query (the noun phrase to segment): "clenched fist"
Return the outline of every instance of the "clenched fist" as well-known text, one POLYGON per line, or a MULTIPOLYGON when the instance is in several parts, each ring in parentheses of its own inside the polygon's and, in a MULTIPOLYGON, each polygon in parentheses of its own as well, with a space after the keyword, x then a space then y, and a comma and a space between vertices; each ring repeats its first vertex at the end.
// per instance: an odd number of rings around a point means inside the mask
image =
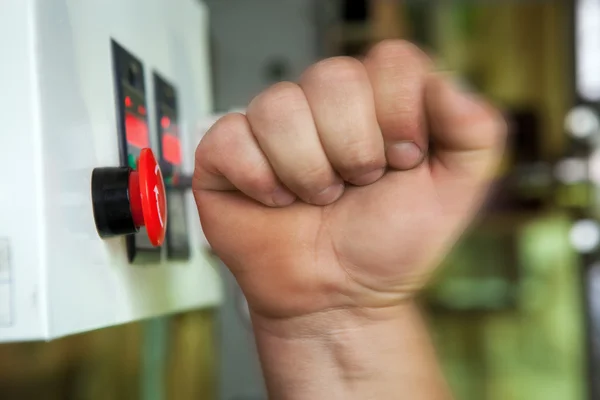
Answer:
POLYGON ((297 83, 283 82, 272 86, 252 100, 245 114, 229 114, 217 122, 205 136, 197 148, 194 190, 203 229, 212 247, 234 274, 248 300, 252 312, 257 318, 282 320, 311 317, 335 310, 365 311, 401 304, 421 287, 477 210, 500 157, 506 129, 499 113, 473 94, 463 92, 440 73, 435 72, 428 57, 414 46, 404 42, 390 41, 377 45, 363 61, 342 57, 325 60, 309 68, 297 83))

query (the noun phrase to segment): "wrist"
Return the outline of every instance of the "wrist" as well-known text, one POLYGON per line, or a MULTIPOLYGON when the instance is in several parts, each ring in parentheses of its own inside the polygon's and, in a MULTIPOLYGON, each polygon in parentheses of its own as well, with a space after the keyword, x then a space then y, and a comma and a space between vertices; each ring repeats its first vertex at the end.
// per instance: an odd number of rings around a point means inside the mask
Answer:
POLYGON ((251 312, 253 327, 255 334, 276 337, 287 341, 302 340, 326 341, 336 339, 342 335, 357 334, 363 331, 367 331, 376 327, 391 324, 404 318, 408 315, 416 313, 416 305, 407 302, 396 306, 381 308, 351 308, 353 307, 326 310, 305 315, 288 318, 276 318, 266 317, 258 313, 251 312))
POLYGON ((319 398, 336 399, 358 399, 367 398, 390 399, 397 398, 402 393, 411 393, 411 398, 416 400, 449 399, 448 392, 444 381, 437 367, 434 352, 416 306, 410 302, 394 307, 365 310, 334 310, 288 320, 265 319, 258 315, 253 315, 254 330, 269 391, 274 399, 298 400, 319 398))

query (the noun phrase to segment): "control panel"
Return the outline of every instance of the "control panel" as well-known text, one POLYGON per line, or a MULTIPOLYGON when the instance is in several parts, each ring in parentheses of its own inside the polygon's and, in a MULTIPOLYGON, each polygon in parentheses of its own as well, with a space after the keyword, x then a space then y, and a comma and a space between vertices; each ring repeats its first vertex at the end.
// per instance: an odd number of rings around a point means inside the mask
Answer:
MULTIPOLYGON (((114 65, 114 75, 117 111, 120 154, 121 163, 135 170, 142 150, 150 146, 150 138, 144 67, 139 59, 113 40, 112 45, 112 57, 114 65)), ((130 262, 134 262, 140 264, 158 262, 161 257, 161 248, 154 245, 149 241, 145 226, 141 226, 140 230, 126 237, 128 258, 130 262)))
POLYGON ((176 88, 155 71, 153 78, 155 93, 156 115, 156 127, 159 137, 158 146, 160 150, 160 156, 161 166, 164 172, 167 187, 168 213, 170 217, 166 233, 167 237, 166 242, 167 258, 172 260, 189 258, 189 238, 187 234, 187 216, 185 206, 185 193, 191 188, 191 178, 185 174, 182 168, 182 154, 180 134, 180 127, 178 114, 177 93, 176 88))
POLYGON ((0 46, 7 61, 0 63, 0 112, 5 128, 0 140, 0 341, 46 340, 159 315, 220 304, 222 295, 220 280, 201 229, 191 187, 198 121, 205 121, 212 108, 207 12, 203 3, 197 0, 109 0, 99 1, 52 0, 9 1, 0 12, 0 46))

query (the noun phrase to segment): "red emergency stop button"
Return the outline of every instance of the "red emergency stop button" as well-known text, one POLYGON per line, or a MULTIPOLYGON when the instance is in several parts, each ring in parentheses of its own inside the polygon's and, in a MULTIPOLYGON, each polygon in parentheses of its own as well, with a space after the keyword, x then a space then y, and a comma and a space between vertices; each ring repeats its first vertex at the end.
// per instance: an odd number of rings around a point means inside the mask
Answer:
POLYGON ((145 225, 150 242, 155 246, 160 246, 164 240, 166 229, 166 220, 167 216, 165 186, 160 168, 151 150, 145 147, 141 152, 138 162, 138 170, 131 173, 130 178, 130 193, 132 197, 131 205, 134 221, 138 226, 145 225), (132 200, 135 195, 135 188, 139 193, 139 202, 132 200), (140 219, 140 213, 143 217, 143 220, 140 219))
POLYGON ((141 151, 137 164, 137 171, 127 167, 117 167, 95 168, 92 174, 92 195, 94 215, 97 230, 101 237, 132 234, 137 232, 141 226, 145 226, 148 237, 153 246, 159 246, 164 242, 167 222, 167 212, 165 186, 160 168, 150 148, 146 148, 141 151))

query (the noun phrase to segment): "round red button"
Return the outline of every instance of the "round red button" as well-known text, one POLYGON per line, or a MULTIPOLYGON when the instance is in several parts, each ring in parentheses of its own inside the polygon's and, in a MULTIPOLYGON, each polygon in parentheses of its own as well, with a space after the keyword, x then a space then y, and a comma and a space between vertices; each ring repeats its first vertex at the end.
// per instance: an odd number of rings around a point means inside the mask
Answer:
POLYGON ((167 216, 165 186, 160 168, 153 154, 152 150, 148 148, 143 148, 141 152, 137 165, 138 169, 132 173, 132 177, 130 185, 131 209, 136 225, 145 225, 149 239, 153 246, 160 246, 164 241, 167 223, 167 216), (136 193, 139 189, 139 203, 137 200, 136 193))

